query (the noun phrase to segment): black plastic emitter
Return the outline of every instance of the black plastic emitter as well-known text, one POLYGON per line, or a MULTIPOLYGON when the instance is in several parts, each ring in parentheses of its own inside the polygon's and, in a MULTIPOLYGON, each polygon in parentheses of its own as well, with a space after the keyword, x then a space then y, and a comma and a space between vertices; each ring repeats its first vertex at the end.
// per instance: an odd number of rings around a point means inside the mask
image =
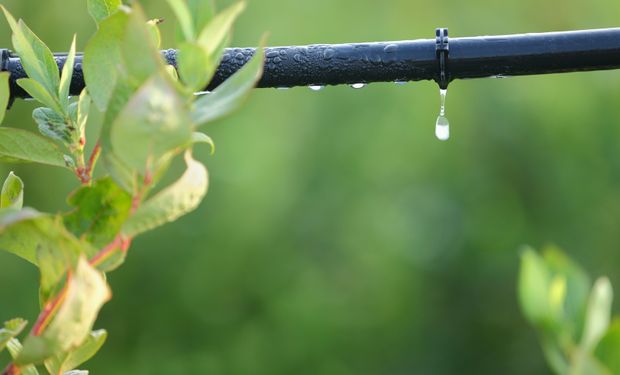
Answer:
MULTIPOLYGON (((266 48, 265 72, 257 87, 262 88, 271 88, 401 81, 435 80, 442 86, 446 86, 451 80, 492 77, 530 75, 616 69, 620 68, 620 28, 561 32, 456 38, 450 38, 448 43, 447 29, 438 29, 437 39, 407 41, 279 47, 266 48), (442 70, 440 61, 443 55, 445 59, 442 70), (445 42, 445 46, 438 48, 438 42, 445 42), (439 30, 445 30, 445 34, 439 34, 439 30)), ((226 50, 221 64, 207 90, 212 90, 246 64, 255 52, 255 48, 231 48, 226 50)), ((1 70, 11 72, 11 92, 13 98, 24 98, 28 95, 14 82, 18 79, 26 77, 20 59, 6 50, 1 50, 1 70)), ((77 56, 71 90, 71 95, 78 95, 84 87, 82 56, 77 56)), ((169 64, 176 66, 177 50, 166 50, 161 53, 169 64)), ((66 57, 58 54, 56 58, 60 69, 64 64, 66 57)))

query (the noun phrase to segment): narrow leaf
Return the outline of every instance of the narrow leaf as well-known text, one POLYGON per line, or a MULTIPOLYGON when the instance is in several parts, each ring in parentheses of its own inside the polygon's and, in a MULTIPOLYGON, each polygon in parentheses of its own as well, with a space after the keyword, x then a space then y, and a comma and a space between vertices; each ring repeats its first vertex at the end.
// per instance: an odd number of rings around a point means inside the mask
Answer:
POLYGON ((186 171, 180 179, 172 185, 165 189, 143 204, 128 220, 123 226, 122 233, 129 237, 132 237, 165 224, 165 223, 173 221, 197 208, 207 192, 208 186, 208 174, 206 168, 200 163, 194 160, 188 151, 185 156, 187 167, 186 171))
POLYGON ((196 32, 194 28, 194 24, 192 18, 192 16, 185 0, 167 0, 167 2, 172 9, 176 16, 183 34, 186 41, 193 41, 195 38, 196 32))
POLYGON ((193 19, 194 30, 199 31, 203 30, 207 25, 211 21, 215 14, 215 7, 212 0, 188 0, 187 4, 193 19))
POLYGON ((593 350, 604 335, 608 329, 611 317, 611 311, 613 295, 612 287, 609 279, 604 277, 598 279, 595 283, 592 290, 587 310, 586 320, 581 345, 584 350, 589 351, 593 350))
POLYGON ((10 208, 20 210, 23 205, 23 191, 24 185, 22 180, 11 171, 9 175, 5 181, 0 194, 0 208, 10 208))
POLYGON ((210 54, 216 51, 218 47, 227 37, 236 19, 245 9, 245 2, 241 1, 234 4, 215 16, 209 24, 201 31, 198 39, 199 43, 205 47, 210 54))
POLYGON ((9 84, 10 72, 0 72, 0 126, 4 120, 7 108, 9 103, 10 97, 10 89, 9 84))
POLYGON ((31 96, 36 100, 48 107, 52 109, 57 113, 60 114, 64 113, 64 111, 56 97, 51 95, 39 82, 30 78, 25 78, 17 80, 17 84, 21 87, 31 96))
POLYGON ((54 143, 36 134, 24 130, 12 128, 0 128, 0 161, 5 162, 31 162, 60 167, 66 167, 63 155, 54 143))
POLYGON ((257 49, 254 57, 235 74, 215 89, 211 94, 200 97, 194 104, 192 115, 193 121, 199 125, 203 125, 221 118, 229 114, 239 108, 261 77, 262 76, 264 61, 264 49, 261 47, 257 49))
POLYGON ((67 109, 69 105, 69 97, 70 87, 74 69, 75 58, 76 54, 76 36, 74 35, 70 49, 67 58, 63 67, 60 81, 58 95, 62 109, 67 109))
POLYGON ((12 40, 15 50, 21 58, 22 64, 29 77, 41 84, 50 95, 56 95, 59 84, 59 70, 53 55, 49 49, 21 20, 16 22, 12 15, 2 6, 2 9, 13 32, 12 40))

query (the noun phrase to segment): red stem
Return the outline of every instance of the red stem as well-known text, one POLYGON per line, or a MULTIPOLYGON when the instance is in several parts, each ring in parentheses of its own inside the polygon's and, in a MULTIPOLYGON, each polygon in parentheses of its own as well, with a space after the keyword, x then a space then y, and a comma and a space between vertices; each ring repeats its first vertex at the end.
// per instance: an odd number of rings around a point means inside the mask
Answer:
POLYGON ((8 367, 3 370, 2 375, 19 375, 21 372, 19 368, 15 365, 14 364, 10 364, 8 367))

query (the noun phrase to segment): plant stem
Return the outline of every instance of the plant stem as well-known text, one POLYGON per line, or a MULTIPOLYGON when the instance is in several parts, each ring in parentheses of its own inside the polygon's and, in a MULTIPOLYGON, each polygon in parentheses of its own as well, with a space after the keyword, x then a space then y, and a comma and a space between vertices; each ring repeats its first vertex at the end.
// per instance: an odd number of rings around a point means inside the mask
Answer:
POLYGON ((21 372, 18 367, 13 364, 10 364, 8 367, 3 370, 2 375, 19 375, 21 372))

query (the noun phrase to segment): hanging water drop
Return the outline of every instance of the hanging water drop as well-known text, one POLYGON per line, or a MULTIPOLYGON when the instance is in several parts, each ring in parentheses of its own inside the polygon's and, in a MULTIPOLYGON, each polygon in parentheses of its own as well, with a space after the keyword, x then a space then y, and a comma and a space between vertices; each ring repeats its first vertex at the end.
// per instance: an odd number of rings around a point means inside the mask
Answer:
POLYGON ((394 81, 395 84, 401 86, 403 86, 407 84, 408 82, 404 80, 398 80, 394 81))
POLYGON ((447 89, 441 89, 440 92, 441 103, 439 116, 437 117, 436 124, 435 132, 436 136, 439 140, 444 141, 448 140, 450 136, 450 127, 448 119, 445 116, 445 106, 447 91, 447 89))
POLYGON ((280 87, 275 88, 278 90, 289 90, 290 88, 291 87, 282 86, 280 87))
POLYGON ((361 89, 367 86, 367 84, 365 83, 355 83, 350 86, 354 89, 361 89))
POLYGON ((326 86, 318 85, 310 85, 309 88, 313 91, 320 91, 324 89, 325 87, 326 86))

